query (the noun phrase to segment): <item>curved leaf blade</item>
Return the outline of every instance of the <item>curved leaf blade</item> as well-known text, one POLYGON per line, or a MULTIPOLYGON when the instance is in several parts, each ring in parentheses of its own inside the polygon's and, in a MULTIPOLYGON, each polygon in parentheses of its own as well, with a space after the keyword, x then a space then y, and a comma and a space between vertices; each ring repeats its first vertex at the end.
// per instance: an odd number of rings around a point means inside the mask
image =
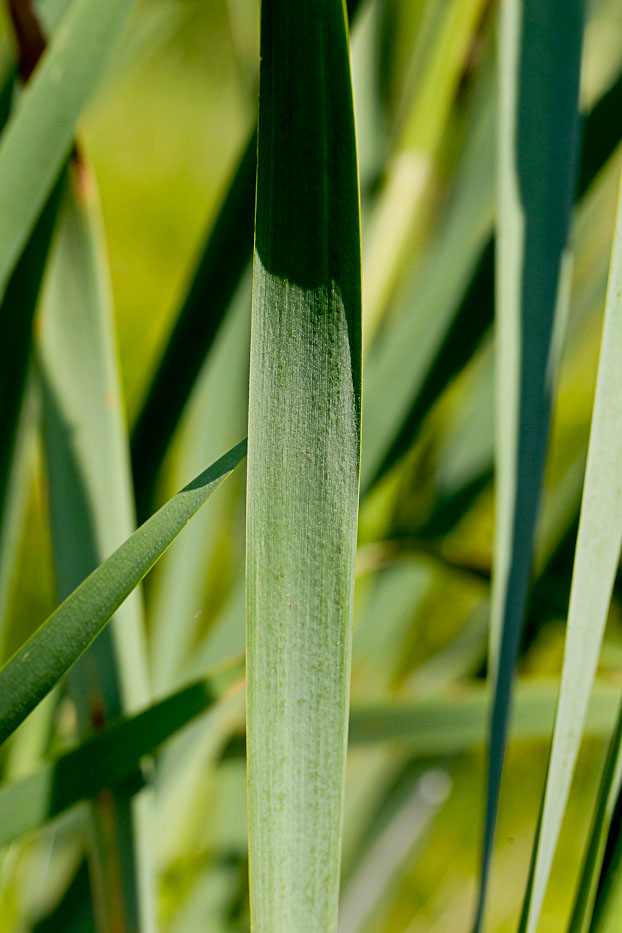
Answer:
MULTIPOLYGON (((241 278, 252 260, 257 144, 257 130, 254 126, 213 225, 207 236, 190 285, 152 378, 132 431, 131 448, 139 520, 148 515, 156 480, 174 431, 205 361, 210 353, 241 278)), ((365 0, 347 0, 348 15, 352 23, 365 0)))

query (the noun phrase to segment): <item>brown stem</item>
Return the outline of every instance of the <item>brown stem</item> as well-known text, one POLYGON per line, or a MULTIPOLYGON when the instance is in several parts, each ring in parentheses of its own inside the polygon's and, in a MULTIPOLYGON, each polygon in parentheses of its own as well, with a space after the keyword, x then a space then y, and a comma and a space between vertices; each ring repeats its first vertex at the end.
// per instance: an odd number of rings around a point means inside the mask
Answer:
POLYGON ((32 5, 32 0, 8 0, 8 5, 15 32, 19 54, 19 67, 21 76, 24 81, 28 80, 46 47, 46 40, 40 23, 32 5))

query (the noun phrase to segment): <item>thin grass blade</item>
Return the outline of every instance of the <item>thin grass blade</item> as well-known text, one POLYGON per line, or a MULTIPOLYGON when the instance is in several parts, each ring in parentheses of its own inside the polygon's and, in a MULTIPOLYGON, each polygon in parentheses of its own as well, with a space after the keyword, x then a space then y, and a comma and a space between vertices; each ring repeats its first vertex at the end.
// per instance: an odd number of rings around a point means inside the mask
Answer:
POLYGON ((622 361, 620 355, 622 334, 622 199, 619 199, 595 397, 573 573, 560 693, 542 810, 535 843, 529 882, 520 929, 533 933, 537 926, 566 805, 579 747, 589 697, 596 672, 602 639, 619 560, 622 537, 622 485, 619 466, 622 461, 622 361))
POLYGON ((3 134, 0 144, 0 202, 3 206, 0 222, 0 295, 4 293, 7 283, 40 213, 71 149, 76 125, 82 111, 98 82, 134 5, 133 0, 74 0, 55 33, 3 134))
POLYGON ((347 729, 348 688, 360 453, 361 324, 359 201, 347 30, 343 0, 320 0, 311 4, 266 1, 262 4, 259 132, 254 287, 250 380, 247 530, 248 784, 251 905, 251 922, 254 933, 327 932, 336 929, 347 729))
POLYGON ((578 146, 578 96, 584 8, 581 0, 569 4, 558 0, 506 0, 501 6, 498 236, 497 247, 497 319, 496 432, 497 507, 489 664, 495 695, 491 726, 488 790, 480 891, 476 927, 481 930, 492 854, 514 671, 519 647, 532 562, 533 540, 548 440, 554 365, 553 325, 556 313, 563 318, 568 278, 567 242, 575 181, 578 146))
POLYGON ((213 464, 160 509, 91 574, 84 581, 37 630, 0 670, 0 743, 9 736, 86 650, 126 598, 161 556, 179 532, 244 457, 247 441, 243 441, 213 464))

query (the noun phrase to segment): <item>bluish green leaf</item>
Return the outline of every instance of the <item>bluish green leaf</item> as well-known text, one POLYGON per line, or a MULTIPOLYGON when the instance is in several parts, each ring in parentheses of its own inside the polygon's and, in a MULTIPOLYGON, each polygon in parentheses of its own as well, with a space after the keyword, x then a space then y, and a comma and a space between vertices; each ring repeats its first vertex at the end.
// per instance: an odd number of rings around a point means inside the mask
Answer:
POLYGON ((553 331, 556 308, 562 309, 567 299, 567 242, 577 163, 579 75, 583 26, 583 0, 504 0, 501 7, 498 229, 497 258, 496 494, 497 498, 489 667, 496 695, 492 714, 486 822, 477 925, 481 930, 492 852, 515 665, 519 648, 532 561, 533 541, 547 447, 555 365, 553 331))

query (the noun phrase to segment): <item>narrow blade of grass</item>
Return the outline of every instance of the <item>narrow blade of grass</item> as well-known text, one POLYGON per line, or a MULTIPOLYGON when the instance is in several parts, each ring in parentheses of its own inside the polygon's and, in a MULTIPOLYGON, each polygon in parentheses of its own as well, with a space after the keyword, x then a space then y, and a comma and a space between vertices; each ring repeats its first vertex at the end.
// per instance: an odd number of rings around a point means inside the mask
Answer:
POLYGON ((0 670, 0 743, 5 740, 85 651, 130 593, 161 556, 179 532, 243 458, 246 452, 246 441, 243 441, 212 465, 162 507, 93 572, 84 581, 34 633, 31 637, 0 670))
MULTIPOLYGON (((50 522, 57 587, 60 600, 68 596, 135 528, 128 450, 114 340, 111 298, 95 181, 82 155, 71 161, 39 325, 39 355, 42 380, 50 522)), ((103 928, 118 926, 124 930, 151 930, 154 925, 153 873, 149 843, 150 801, 146 795, 133 796, 124 787, 95 800, 87 814, 95 905, 103 928)), ((146 704, 150 695, 141 601, 138 590, 127 600, 96 641, 70 672, 69 687, 76 708, 79 734, 83 738, 102 729, 106 722, 146 704)))
POLYGON ((529 884, 524 906, 521 929, 533 933, 537 926, 570 787, 591 688, 596 671, 605 624, 619 560, 622 537, 622 487, 619 477, 619 468, 622 461, 622 362, 620 353, 622 335, 622 198, 618 204, 616 227, 611 263, 594 406, 572 581, 560 694, 542 811, 536 838, 529 884))
POLYGON ((25 833, 38 828, 77 802, 95 797, 105 788, 113 788, 133 777, 139 768, 141 758, 150 754, 172 735, 219 700, 244 674, 244 665, 240 659, 183 688, 134 716, 121 717, 107 725, 103 731, 87 739, 79 746, 40 768, 22 780, 0 787, 0 846, 4 846, 25 833))
POLYGON ((131 0, 74 0, 53 37, 7 126, 0 142, 0 202, 4 206, 0 218, 0 294, 4 293, 8 280, 34 225, 70 151, 77 121, 102 74, 115 44, 135 3, 131 0))
POLYGON ((262 4, 255 265, 250 380, 247 539, 248 765, 251 920, 255 933, 336 930, 347 723, 348 689, 360 450, 361 327, 359 203, 347 29, 343 0, 321 0, 309 5, 267 1, 262 4))
POLYGON ((589 841, 584 861, 568 933, 586 933, 596 897, 598 882, 603 860, 608 832, 622 783, 622 705, 615 730, 611 739, 592 824, 589 841))
POLYGON ((482 926, 493 845, 514 671, 519 647, 532 562, 533 540, 548 440, 553 374, 553 325, 556 308, 562 313, 568 232, 576 170, 578 131, 578 93, 583 21, 582 0, 570 4, 557 0, 505 0, 501 8, 498 237, 497 246, 497 322, 496 433, 497 505, 489 667, 496 692, 491 725, 488 790, 477 929, 482 926))

